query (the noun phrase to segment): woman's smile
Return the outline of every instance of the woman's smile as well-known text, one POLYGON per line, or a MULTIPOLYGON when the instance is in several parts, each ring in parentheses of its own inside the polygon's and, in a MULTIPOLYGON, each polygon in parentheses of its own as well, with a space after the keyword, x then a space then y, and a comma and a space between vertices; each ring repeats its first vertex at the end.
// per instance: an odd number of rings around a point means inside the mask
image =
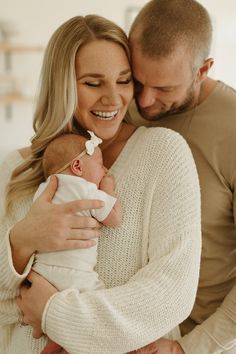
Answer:
POLYGON ((112 112, 106 111, 91 111, 91 112, 95 117, 96 115, 96 118, 103 120, 111 120, 116 117, 118 112, 120 111, 118 110, 114 110, 116 111, 110 111, 112 112))

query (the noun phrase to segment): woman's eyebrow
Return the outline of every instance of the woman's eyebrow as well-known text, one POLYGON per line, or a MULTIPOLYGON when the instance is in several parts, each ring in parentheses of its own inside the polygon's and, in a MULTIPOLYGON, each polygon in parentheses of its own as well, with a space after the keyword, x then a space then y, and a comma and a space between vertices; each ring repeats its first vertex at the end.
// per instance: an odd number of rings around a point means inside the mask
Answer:
MULTIPOLYGON (((85 77, 100 78, 102 78, 106 76, 98 73, 86 73, 84 74, 77 79, 78 80, 83 79, 85 77)), ((128 73, 131 73, 131 69, 126 69, 122 71, 118 74, 120 75, 124 75, 128 73)))
POLYGON ((128 73, 131 73, 131 69, 129 68, 120 72, 120 75, 124 75, 128 73))
POLYGON ((85 77, 86 77, 101 78, 105 76, 105 75, 100 74, 96 73, 85 73, 85 74, 79 77, 78 80, 83 79, 85 77))

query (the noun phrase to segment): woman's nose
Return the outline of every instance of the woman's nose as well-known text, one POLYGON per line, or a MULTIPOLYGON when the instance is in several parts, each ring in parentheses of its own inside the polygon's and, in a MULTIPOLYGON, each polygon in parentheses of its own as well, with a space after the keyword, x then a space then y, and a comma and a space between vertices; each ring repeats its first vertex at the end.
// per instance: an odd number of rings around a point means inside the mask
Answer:
POLYGON ((102 104, 107 105, 108 107, 108 105, 117 107, 118 106, 121 104, 122 100, 120 93, 117 89, 113 88, 110 88, 105 92, 101 98, 101 100, 102 104))

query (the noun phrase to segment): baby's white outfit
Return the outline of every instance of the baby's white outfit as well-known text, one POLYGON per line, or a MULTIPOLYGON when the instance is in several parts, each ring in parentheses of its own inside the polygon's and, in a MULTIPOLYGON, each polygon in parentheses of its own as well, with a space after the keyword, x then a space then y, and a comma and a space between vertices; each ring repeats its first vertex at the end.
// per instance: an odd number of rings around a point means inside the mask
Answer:
MULTIPOLYGON (((97 259, 97 245, 93 246, 93 247, 85 249, 79 249, 42 253, 40 252, 36 253, 33 269, 45 278, 59 290, 62 290, 70 288, 77 288, 80 292, 87 291, 104 287, 103 282, 99 280, 98 275, 94 270, 97 259)), ((58 189, 52 201, 56 204, 64 203, 79 199, 93 199, 105 201, 105 204, 102 208, 82 211, 78 213, 78 215, 91 216, 91 215, 99 221, 103 221, 108 216, 114 205, 117 199, 98 189, 96 185, 80 177, 62 174, 57 174, 58 182, 58 189)), ((49 179, 40 185, 34 196, 34 201, 43 192, 49 183, 49 179)))

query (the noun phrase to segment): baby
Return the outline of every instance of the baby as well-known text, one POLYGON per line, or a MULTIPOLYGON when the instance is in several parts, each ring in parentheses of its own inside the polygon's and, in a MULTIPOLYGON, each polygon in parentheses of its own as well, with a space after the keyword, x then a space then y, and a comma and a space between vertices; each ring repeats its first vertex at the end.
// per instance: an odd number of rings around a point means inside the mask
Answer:
MULTIPOLYGON (((93 132, 88 131, 91 137, 88 141, 84 136, 73 134, 65 134, 53 140, 46 149, 43 158, 43 165, 46 181, 40 185, 34 197, 34 201, 41 194, 48 184, 50 175, 55 174, 58 179, 58 189, 53 199, 53 203, 63 203, 78 199, 96 199, 103 200, 105 204, 103 208, 84 211, 83 215, 91 215, 106 226, 115 227, 120 225, 122 220, 121 205, 115 197, 115 185, 113 177, 107 175, 108 170, 104 167, 101 149, 97 146, 103 141, 95 136, 93 132)), ((58 290, 62 290, 70 288, 77 288, 80 292, 103 288, 104 286, 94 269, 97 257, 97 245, 87 249, 78 249, 44 253, 38 252, 35 256, 35 261, 33 267, 35 271, 43 276, 53 284, 58 290)))
MULTIPOLYGON (((84 211, 82 215, 91 215, 106 226, 115 227, 120 225, 122 220, 122 215, 120 203, 115 197, 115 185, 113 177, 107 175, 108 170, 104 167, 101 149, 97 146, 103 141, 92 132, 88 131, 90 135, 90 141, 81 135, 71 134, 65 134, 53 140, 46 149, 43 156, 43 170, 47 181, 41 184, 35 194, 34 200, 43 192, 49 182, 50 175, 55 174, 58 179, 58 189, 52 201, 58 204, 80 199, 96 199, 103 200, 105 204, 103 208, 84 211)), ((43 276, 53 284, 58 290, 62 290, 70 288, 76 288, 81 292, 103 288, 104 284, 99 278, 94 269, 97 258, 97 245, 87 249, 78 249, 44 253, 38 252, 35 256, 35 261, 33 267, 35 271, 43 276)), ((56 343, 49 341, 41 354, 62 353, 69 354, 56 343)))

